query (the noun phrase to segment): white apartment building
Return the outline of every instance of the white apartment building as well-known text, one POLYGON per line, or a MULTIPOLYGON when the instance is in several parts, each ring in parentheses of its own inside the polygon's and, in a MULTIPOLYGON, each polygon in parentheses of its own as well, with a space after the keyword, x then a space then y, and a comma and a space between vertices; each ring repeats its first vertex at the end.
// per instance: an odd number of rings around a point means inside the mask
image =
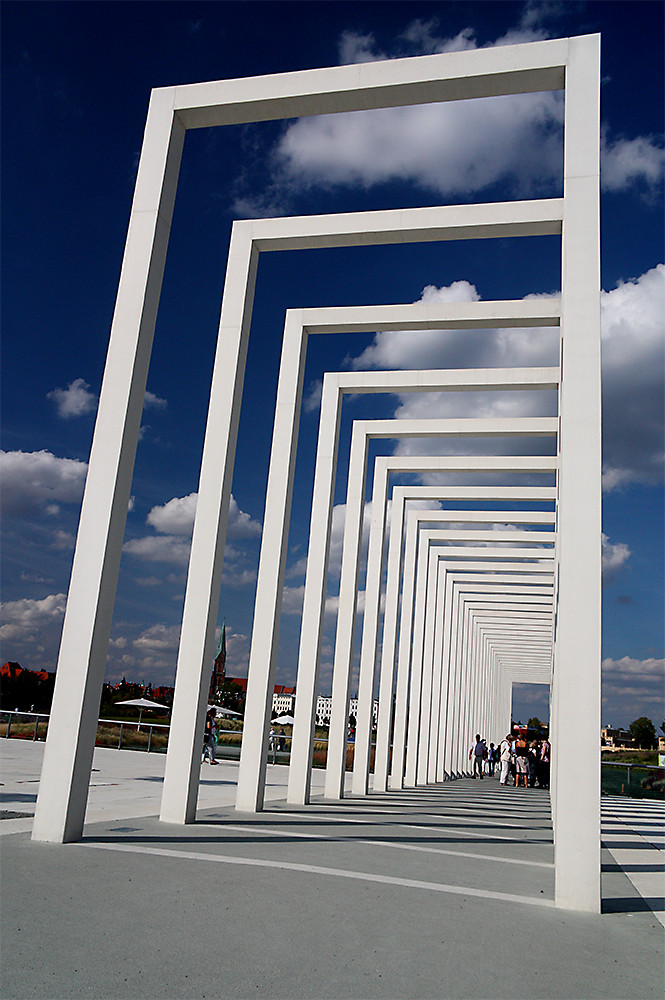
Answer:
MULTIPOLYGON (((332 706, 332 697, 319 696, 317 700, 316 713, 316 723, 322 725, 327 725, 330 721, 332 706)), ((351 698, 349 704, 348 716, 353 715, 357 720, 358 704, 358 698, 351 698)), ((373 703, 373 719, 374 725, 376 725, 378 716, 378 701, 376 698, 373 703)))
MULTIPOLYGON (((272 704, 272 715, 293 714, 295 710, 296 694, 280 694, 274 693, 272 704)), ((316 725, 329 725, 332 707, 332 696, 318 696, 316 707, 316 725)), ((357 718, 358 704, 358 698, 350 698, 348 715, 357 718)), ((373 721, 376 726, 378 715, 378 702, 376 698, 373 703, 373 721)))
POLYGON ((295 708, 295 694, 273 694, 272 710, 273 714, 281 715, 286 714, 293 715, 295 708))

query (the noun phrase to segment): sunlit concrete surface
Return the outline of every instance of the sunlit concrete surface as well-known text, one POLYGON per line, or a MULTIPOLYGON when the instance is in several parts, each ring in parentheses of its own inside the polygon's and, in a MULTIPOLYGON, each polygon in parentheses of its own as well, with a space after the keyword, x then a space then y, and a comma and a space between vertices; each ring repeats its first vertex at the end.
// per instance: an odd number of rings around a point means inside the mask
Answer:
MULTIPOLYGON (((210 997, 315 998, 449 998, 455 1000, 526 997, 565 1000, 649 1000, 662 995, 663 940, 656 897, 663 874, 640 872, 649 899, 645 900, 608 851, 603 851, 603 915, 564 912, 555 908, 552 832, 548 793, 535 789, 500 788, 496 780, 463 780, 329 803, 315 796, 306 808, 285 805, 286 769, 268 767, 267 806, 261 813, 239 815, 233 807, 235 763, 202 768, 201 804, 210 795, 229 804, 200 809, 195 823, 185 827, 157 822, 163 755, 96 749, 84 839, 62 847, 29 840, 30 820, 2 820, 2 1000, 105 998, 111 1000, 181 1000, 210 997)), ((3 810, 32 811, 44 745, 1 740, 3 810)), ((620 834, 612 850, 629 852, 631 838, 649 839, 653 867, 663 859, 662 837, 655 832, 664 807, 658 803, 613 799, 609 803, 604 839, 620 834)))

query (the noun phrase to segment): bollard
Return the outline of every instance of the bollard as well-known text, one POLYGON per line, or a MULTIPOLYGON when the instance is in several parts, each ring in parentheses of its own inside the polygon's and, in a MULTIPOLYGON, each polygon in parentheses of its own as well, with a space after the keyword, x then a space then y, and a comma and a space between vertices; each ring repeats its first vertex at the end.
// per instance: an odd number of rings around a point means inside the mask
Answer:
POLYGON ((147 751, 149 754, 151 747, 152 735, 153 731, 153 727, 151 725, 149 728, 147 751))
POLYGON ((121 749, 122 739, 123 724, 121 722, 119 732, 119 738, 117 750, 121 749))

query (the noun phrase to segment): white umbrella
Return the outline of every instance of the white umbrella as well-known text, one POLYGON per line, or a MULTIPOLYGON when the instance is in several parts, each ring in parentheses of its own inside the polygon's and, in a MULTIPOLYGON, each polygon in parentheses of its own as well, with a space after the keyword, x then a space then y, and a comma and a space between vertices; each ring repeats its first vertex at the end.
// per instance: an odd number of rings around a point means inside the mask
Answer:
POLYGON ((294 717, 288 714, 284 714, 274 719, 271 724, 286 725, 293 725, 295 721, 294 717))
POLYGON ((217 717, 221 716, 242 718, 242 714, 231 710, 216 706, 210 705, 207 707, 210 709, 215 709, 216 715, 217 717))
POLYGON ((138 698, 114 703, 119 706, 130 706, 139 708, 139 713, 138 728, 140 728, 143 709, 159 709, 163 711, 169 711, 168 706, 143 698, 138 698))

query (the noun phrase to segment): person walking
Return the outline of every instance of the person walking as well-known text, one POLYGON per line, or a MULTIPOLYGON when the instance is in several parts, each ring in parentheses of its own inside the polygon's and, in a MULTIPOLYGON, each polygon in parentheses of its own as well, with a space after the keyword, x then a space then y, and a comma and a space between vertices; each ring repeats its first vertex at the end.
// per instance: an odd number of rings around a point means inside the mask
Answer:
POLYGON ((204 734, 204 743, 202 759, 202 764, 209 756, 209 761, 212 766, 218 763, 215 758, 215 738, 216 726, 215 722, 216 716, 216 712, 214 708, 210 708, 206 715, 204 734))
POLYGON ((498 756, 497 749, 492 741, 489 746, 488 757, 488 775, 494 778, 495 772, 495 767, 498 756))
POLYGON ((483 766, 487 751, 486 744, 481 739, 480 735, 476 734, 474 743, 470 749, 469 754, 469 760, 473 762, 473 771, 472 776, 475 780, 477 771, 481 781, 483 778, 483 766))
POLYGON ((499 749, 499 758, 501 766, 500 775, 500 785, 506 786, 508 782, 508 776, 510 772, 511 759, 512 755, 512 737, 509 733, 501 743, 499 749))

